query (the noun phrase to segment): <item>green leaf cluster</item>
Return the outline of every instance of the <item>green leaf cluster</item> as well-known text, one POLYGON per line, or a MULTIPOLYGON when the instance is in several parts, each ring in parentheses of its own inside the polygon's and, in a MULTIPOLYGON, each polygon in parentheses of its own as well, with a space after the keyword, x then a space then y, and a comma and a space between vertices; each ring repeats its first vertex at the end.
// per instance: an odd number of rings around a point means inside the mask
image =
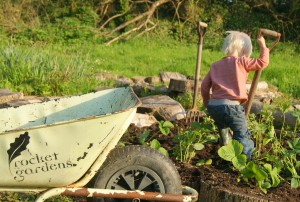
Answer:
POLYGON ((270 164, 266 163, 262 165, 253 161, 247 162, 247 157, 242 153, 243 145, 236 140, 233 140, 229 142, 229 144, 221 147, 218 151, 219 156, 225 160, 232 162, 233 166, 240 172, 240 178, 247 182, 251 179, 255 179, 258 185, 262 192, 267 193, 267 189, 272 187, 276 187, 280 183, 280 179, 279 175, 280 169, 279 167, 274 167, 270 164))
MULTIPOLYGON (((174 138, 175 145, 173 149, 173 155, 181 162, 190 163, 191 161, 195 156, 197 151, 204 149, 204 144, 207 143, 212 142, 216 142, 218 138, 215 128, 213 124, 212 120, 207 117, 206 117, 204 121, 200 123, 198 122, 194 122, 191 124, 191 128, 190 128, 186 130, 180 130, 176 136, 174 138)), ((211 164, 210 160, 208 161, 204 161, 200 160, 197 164, 198 164, 198 166, 205 164, 211 164)))
MULTIPOLYGON (((161 147, 161 145, 160 143, 155 137, 160 134, 150 134, 152 133, 148 130, 146 130, 140 135, 139 139, 139 143, 143 145, 147 145, 157 150, 166 156, 169 156, 168 152, 165 148, 161 147)), ((165 135, 166 137, 169 133, 171 128, 175 127, 174 126, 170 121, 159 121, 158 124, 161 134, 165 135)))

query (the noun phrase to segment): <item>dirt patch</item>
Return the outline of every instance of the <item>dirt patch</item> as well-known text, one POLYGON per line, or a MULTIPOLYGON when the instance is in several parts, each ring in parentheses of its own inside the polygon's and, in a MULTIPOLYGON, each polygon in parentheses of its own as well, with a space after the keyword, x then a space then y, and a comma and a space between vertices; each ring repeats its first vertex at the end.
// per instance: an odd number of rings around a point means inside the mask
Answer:
MULTIPOLYGON (((173 122, 175 126, 167 136, 161 134, 157 123, 149 127, 138 128, 133 125, 130 125, 127 131, 122 138, 123 143, 124 142, 135 144, 139 144, 139 137, 145 130, 149 130, 152 134, 156 134, 155 138, 160 142, 161 146, 168 150, 170 157, 174 162, 178 170, 182 180, 182 184, 195 188, 196 190, 200 190, 201 186, 206 186, 210 188, 221 190, 234 194, 242 194, 254 199, 253 201, 274 201, 279 202, 283 201, 296 202, 300 202, 300 189, 291 189, 290 184, 283 180, 278 187, 269 189, 267 194, 262 193, 260 189, 256 186, 254 180, 247 183, 238 180, 238 172, 232 170, 231 163, 223 160, 218 156, 217 152, 220 146, 218 143, 206 144, 204 149, 196 152, 196 155, 190 164, 181 163, 172 156, 172 150, 175 144, 173 140, 175 135, 178 133, 178 130, 187 128, 190 124, 186 124, 184 120, 173 122), (210 165, 196 166, 196 162, 200 159, 212 159, 212 164, 210 165)), ((201 193, 199 193, 200 197, 201 200, 201 193)), ((206 199, 201 201, 207 201, 206 199)))

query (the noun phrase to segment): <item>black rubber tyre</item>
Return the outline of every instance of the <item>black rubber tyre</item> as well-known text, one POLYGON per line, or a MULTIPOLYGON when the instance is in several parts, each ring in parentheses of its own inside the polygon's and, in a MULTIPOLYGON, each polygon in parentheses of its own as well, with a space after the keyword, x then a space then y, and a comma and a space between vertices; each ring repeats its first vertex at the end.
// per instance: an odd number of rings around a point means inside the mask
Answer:
MULTIPOLYGON (((182 189, 180 177, 176 168, 171 160, 159 152, 149 147, 134 145, 121 148, 117 148, 112 151, 97 175, 94 182, 94 188, 122 190, 137 190, 154 192, 178 194, 182 194, 182 189)), ((121 201, 133 201, 131 200, 125 200, 105 198, 94 198, 93 201, 98 202, 121 201)))

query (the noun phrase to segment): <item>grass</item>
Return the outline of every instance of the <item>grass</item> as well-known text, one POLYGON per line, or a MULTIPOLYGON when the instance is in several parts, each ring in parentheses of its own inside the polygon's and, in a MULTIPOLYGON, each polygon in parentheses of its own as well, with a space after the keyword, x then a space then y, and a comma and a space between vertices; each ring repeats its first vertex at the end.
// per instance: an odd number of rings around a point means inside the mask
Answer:
MULTIPOLYGON (((168 38, 150 38, 144 37, 124 42, 120 42, 107 46, 93 42, 83 42, 80 44, 69 44, 65 45, 59 44, 36 44, 29 47, 2 41, 0 57, 0 63, 3 67, 0 71, 0 86, 12 89, 10 90, 22 91, 26 94, 53 95, 68 95, 85 93, 91 91, 97 86, 106 85, 97 80, 93 75, 96 73, 110 73, 128 77, 137 76, 157 76, 160 72, 165 71, 178 72, 185 75, 194 75, 195 71, 197 51, 197 42, 185 43, 181 43, 168 38)), ((300 59, 292 47, 298 47, 294 45, 278 44, 271 53, 270 66, 262 72, 261 79, 279 88, 279 90, 296 98, 300 98, 300 85, 298 81, 300 59)), ((208 72, 211 63, 223 57, 221 51, 205 49, 205 41, 204 41, 201 70, 201 78, 208 72)), ((257 56, 258 47, 254 47, 254 52, 253 56, 257 56)), ((250 80, 254 74, 251 72, 250 80)))

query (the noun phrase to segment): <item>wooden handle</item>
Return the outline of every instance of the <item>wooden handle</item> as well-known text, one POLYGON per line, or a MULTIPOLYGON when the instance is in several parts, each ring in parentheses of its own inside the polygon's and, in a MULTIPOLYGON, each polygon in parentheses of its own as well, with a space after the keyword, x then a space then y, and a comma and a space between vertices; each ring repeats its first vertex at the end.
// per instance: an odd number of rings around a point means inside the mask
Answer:
POLYGON ((260 35, 263 34, 264 36, 276 38, 280 38, 281 34, 277 32, 271 30, 265 29, 260 29, 260 35))
POLYGON ((203 38, 206 32, 206 29, 208 25, 206 23, 199 21, 198 20, 197 26, 197 30, 199 37, 198 43, 202 43, 203 38))
POLYGON ((205 27, 209 26, 205 23, 200 21, 198 25, 201 27, 207 28, 205 27))
MULTIPOLYGON (((250 111, 254 96, 257 86, 262 70, 258 70, 256 71, 255 72, 254 77, 251 85, 250 90, 248 97, 248 101, 246 104, 245 110, 246 116, 247 118, 250 111)), ((280 33, 271 30, 265 29, 260 29, 259 32, 258 36, 264 35, 265 36, 270 37, 277 38, 275 42, 269 47, 270 52, 271 51, 275 45, 279 42, 281 35, 280 33)))

